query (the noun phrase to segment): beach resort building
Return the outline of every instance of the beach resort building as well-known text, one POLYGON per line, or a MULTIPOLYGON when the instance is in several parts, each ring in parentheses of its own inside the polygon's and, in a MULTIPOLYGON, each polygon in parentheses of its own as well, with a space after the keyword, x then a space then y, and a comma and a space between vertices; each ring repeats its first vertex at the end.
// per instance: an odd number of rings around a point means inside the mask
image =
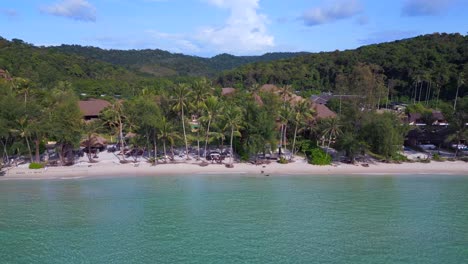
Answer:
POLYGON ((99 118, 100 115, 103 110, 110 105, 110 102, 100 99, 88 99, 90 100, 79 101, 79 107, 83 115, 84 120, 93 120, 99 118))

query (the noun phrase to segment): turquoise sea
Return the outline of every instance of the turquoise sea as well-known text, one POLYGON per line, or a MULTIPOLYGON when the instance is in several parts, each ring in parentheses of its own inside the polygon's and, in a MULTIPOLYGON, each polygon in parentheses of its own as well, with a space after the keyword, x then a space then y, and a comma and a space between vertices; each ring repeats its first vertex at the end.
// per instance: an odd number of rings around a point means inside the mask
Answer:
POLYGON ((468 263, 468 177, 456 176, 333 176, 261 177, 237 176, 197 176, 132 177, 56 180, 0 181, 0 263, 413 263, 468 263))

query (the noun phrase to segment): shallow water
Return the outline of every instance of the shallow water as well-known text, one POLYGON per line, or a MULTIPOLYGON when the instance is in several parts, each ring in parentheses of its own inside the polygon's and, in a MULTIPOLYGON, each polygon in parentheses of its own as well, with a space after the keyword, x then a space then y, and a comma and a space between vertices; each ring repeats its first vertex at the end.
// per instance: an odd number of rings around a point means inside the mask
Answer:
POLYGON ((171 176, 30 181, 0 181, 0 263, 458 263, 468 263, 468 177, 447 176, 347 177, 328 176, 298 177, 171 176))

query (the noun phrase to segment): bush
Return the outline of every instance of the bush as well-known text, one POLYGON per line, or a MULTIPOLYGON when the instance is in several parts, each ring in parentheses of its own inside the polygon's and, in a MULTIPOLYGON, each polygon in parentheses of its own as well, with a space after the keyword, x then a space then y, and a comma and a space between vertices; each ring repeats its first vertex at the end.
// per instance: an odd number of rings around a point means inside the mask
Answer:
POLYGON ((392 157, 393 161, 400 162, 408 162, 408 158, 405 156, 399 153, 396 154, 392 157))
POLYGON ((468 157, 461 157, 460 160, 465 161, 463 162, 468 162, 468 157))
POLYGON ((288 164, 289 163, 287 159, 283 157, 280 157, 279 161, 278 159, 278 163, 283 164, 288 164))
POLYGON ((33 163, 35 162, 31 163, 30 162, 29 169, 40 169, 44 168, 44 165, 40 163, 33 163))
POLYGON ((444 160, 438 153, 434 153, 432 157, 432 160, 437 161, 444 161, 444 160))
POLYGON ((332 160, 332 157, 320 148, 315 148, 310 151, 309 162, 310 163, 314 165, 330 165, 332 160))

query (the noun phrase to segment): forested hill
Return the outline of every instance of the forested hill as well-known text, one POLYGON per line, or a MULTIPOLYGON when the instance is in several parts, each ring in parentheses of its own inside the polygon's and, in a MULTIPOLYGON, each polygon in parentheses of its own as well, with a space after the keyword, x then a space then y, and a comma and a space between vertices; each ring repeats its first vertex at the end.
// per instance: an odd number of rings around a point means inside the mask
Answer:
POLYGON ((269 53, 259 56, 235 56, 227 54, 223 54, 210 58, 205 58, 174 53, 158 49, 132 50, 107 50, 95 47, 75 45, 60 45, 62 46, 50 47, 47 49, 81 56, 111 63, 115 65, 123 66, 130 69, 160 77, 167 76, 214 76, 222 71, 229 70, 249 63, 258 62, 266 62, 274 60, 296 57, 308 53, 269 53))
POLYGON ((70 81, 78 79, 113 80, 129 79, 136 78, 137 74, 117 65, 80 56, 37 47, 17 39, 9 41, 0 37, 0 69, 8 70, 11 75, 18 77, 26 78, 32 81, 46 86, 59 80, 63 81, 67 80, 70 81))
POLYGON ((437 98, 453 100, 458 87, 460 97, 466 95, 468 79, 468 36, 457 34, 432 34, 409 39, 380 44, 366 46, 353 50, 316 53, 268 53, 261 56, 235 56, 223 54, 210 58, 204 58, 172 53, 160 50, 104 50, 99 48, 70 45, 64 45, 57 47, 37 47, 17 39, 9 41, 0 37, 0 69, 6 70, 14 77, 26 78, 39 87, 53 87, 59 81, 68 81, 77 92, 93 95, 106 94, 119 94, 130 96, 143 87, 165 88, 175 81, 190 82, 193 76, 217 77, 215 84, 226 87, 248 87, 255 83, 261 84, 270 83, 280 85, 291 84, 295 90, 302 90, 309 94, 324 91, 334 91, 340 93, 372 93, 380 99, 389 87, 391 96, 406 96, 409 100, 417 93, 419 98, 437 98))
POLYGON ((440 91, 440 98, 453 99, 459 83, 462 82, 459 95, 463 96, 468 91, 466 87, 468 74, 468 36, 463 36, 459 34, 431 34, 403 40, 361 47, 355 50, 316 53, 289 59, 264 63, 253 63, 222 74, 218 79, 218 83, 223 86, 248 86, 255 83, 291 84, 297 90, 330 91, 347 92, 351 89, 358 89, 362 92, 368 92, 367 86, 390 86, 393 95, 411 97, 416 86, 437 96, 440 91))
POLYGON ((0 69, 6 70, 10 76, 27 79, 30 87, 45 89, 49 89, 57 86, 61 82, 71 86, 77 93, 83 93, 93 96, 99 96, 103 94, 115 95, 130 96, 143 87, 150 85, 155 86, 161 85, 168 80, 158 80, 127 69, 121 66, 85 57, 34 46, 17 39, 9 41, 0 37, 0 69))

